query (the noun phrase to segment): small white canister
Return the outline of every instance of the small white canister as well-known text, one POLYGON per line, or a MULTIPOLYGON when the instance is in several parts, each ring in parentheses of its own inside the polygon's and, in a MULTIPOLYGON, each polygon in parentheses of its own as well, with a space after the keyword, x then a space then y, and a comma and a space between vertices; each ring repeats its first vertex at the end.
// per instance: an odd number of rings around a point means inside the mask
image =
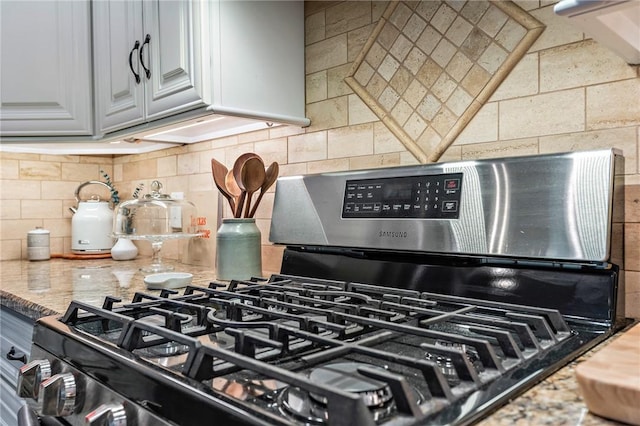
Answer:
POLYGON ((27 239, 27 249, 28 259, 32 261, 39 260, 50 260, 50 231, 46 230, 41 227, 36 227, 36 229, 28 232, 27 239))

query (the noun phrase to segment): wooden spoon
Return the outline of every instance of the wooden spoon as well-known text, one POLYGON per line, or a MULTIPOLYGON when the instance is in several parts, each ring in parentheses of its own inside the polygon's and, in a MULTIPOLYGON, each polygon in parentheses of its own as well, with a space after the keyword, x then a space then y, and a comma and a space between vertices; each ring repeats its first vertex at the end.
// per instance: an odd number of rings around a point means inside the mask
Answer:
MULTIPOLYGON (((238 205, 238 201, 242 191, 238 185, 233 174, 233 170, 228 170, 225 178, 225 182, 226 188, 230 194, 233 198, 236 205, 238 205)), ((234 217, 236 217, 235 213, 237 212, 233 211, 234 217)))
POLYGON ((273 184, 277 179, 279 172, 279 166, 277 162, 272 162, 266 171, 265 179, 260 189, 260 193, 248 217, 254 217, 258 206, 262 198, 265 193, 273 184))
POLYGON ((258 157, 256 153, 246 153, 239 156, 236 160, 233 167, 233 175, 237 184, 241 191, 241 192, 236 204, 236 208, 234 216, 235 218, 239 218, 241 216, 245 198, 246 196, 246 191, 242 182, 242 169, 244 164, 247 160, 251 158, 258 157))
POLYGON ((246 200, 247 198, 245 213, 245 218, 249 217, 251 198, 254 192, 261 188, 265 180, 266 175, 263 161, 258 157, 252 157, 245 162, 242 168, 242 183, 244 186, 246 193, 246 200))
POLYGON ((232 211, 235 212, 236 205, 235 201, 232 196, 226 188, 225 177, 228 171, 224 165, 213 158, 211 160, 212 173, 216 186, 220 192, 228 201, 232 211))

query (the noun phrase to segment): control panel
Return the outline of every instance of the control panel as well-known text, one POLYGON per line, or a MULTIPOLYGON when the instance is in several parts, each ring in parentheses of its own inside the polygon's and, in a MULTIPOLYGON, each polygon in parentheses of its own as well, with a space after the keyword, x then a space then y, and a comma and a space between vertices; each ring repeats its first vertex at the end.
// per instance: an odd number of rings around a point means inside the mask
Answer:
POLYGON ((364 218, 455 219, 459 217, 463 173, 451 173, 447 174, 429 175, 373 179, 346 180, 342 213, 342 218, 364 218))

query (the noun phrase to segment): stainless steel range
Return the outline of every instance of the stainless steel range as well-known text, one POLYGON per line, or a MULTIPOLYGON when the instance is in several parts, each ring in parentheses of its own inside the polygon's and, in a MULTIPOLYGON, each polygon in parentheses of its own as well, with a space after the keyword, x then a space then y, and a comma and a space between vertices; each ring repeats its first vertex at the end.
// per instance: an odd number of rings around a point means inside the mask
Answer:
POLYGON ((224 284, 213 282, 208 288, 189 286, 185 290, 136 295, 130 302, 107 298, 101 308, 74 301, 62 317, 47 317, 36 323, 31 362, 22 368, 19 391, 44 420, 65 424, 166 425, 239 424, 290 425, 370 425, 471 424, 607 337, 623 322, 623 301, 618 282, 619 267, 611 259, 621 248, 611 229, 621 194, 614 178, 622 169, 622 157, 610 150, 451 163, 283 178, 278 179, 270 240, 286 246, 280 275, 224 284))

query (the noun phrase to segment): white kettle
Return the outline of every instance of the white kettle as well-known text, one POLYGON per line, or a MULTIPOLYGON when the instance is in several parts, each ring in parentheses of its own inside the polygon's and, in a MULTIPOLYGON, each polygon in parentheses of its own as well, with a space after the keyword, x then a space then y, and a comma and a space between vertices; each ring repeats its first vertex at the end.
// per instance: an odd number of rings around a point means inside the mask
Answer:
POLYGON ((88 181, 79 185, 75 192, 77 207, 69 209, 74 213, 72 220, 72 243, 71 248, 73 253, 80 254, 94 254, 109 253, 113 245, 112 230, 113 212, 108 201, 101 201, 99 197, 94 195, 91 199, 81 201, 79 194, 81 189, 85 186, 92 184, 96 184, 103 185, 110 189, 106 183, 99 181, 88 181))

